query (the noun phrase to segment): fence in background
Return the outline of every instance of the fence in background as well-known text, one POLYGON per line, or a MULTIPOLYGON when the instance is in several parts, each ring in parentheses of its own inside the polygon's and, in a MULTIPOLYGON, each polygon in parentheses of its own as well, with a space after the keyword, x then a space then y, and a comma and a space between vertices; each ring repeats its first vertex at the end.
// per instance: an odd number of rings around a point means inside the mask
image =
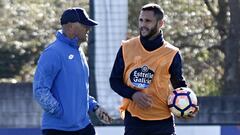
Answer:
POLYGON ((35 127, 39 127, 41 115, 41 111, 42 112, 40 108, 33 99, 32 92, 32 84, 30 83, 20 83, 16 84, 4 83, 5 84, 0 84, 0 91, 1 95, 0 102, 0 128, 24 128, 29 127, 27 128, 35 127))
MULTIPOLYGON (((0 91, 1 95, 0 102, 0 128, 29 128, 40 127, 40 123, 41 115, 42 111, 38 104, 33 100, 32 95, 32 83, 20 83, 18 84, 0 84, 0 91)), ((199 97, 199 101, 200 111, 198 115, 194 119, 188 120, 184 120, 176 119, 176 123, 179 125, 193 124, 196 125, 200 124, 211 125, 217 125, 221 124, 228 125, 240 125, 240 107, 238 104, 240 101, 240 97, 199 97)), ((122 125, 122 120, 118 119, 120 120, 114 121, 114 125, 122 125)), ((92 119, 95 125, 100 125, 102 124, 94 120, 96 120, 93 116, 92 119)), ((114 107, 109 109, 112 111, 119 111, 114 107)), ((114 106, 119 106, 119 104, 111 104, 114 106)))
POLYGON ((110 111, 109 113, 115 116, 119 114, 115 110, 119 107, 114 105, 120 102, 120 97, 116 93, 111 90, 109 83, 109 79, 111 71, 117 52, 121 45, 121 41, 126 39, 127 34, 128 10, 128 0, 116 0, 118 1, 108 0, 100 1, 94 0, 90 0, 90 7, 92 15, 99 24, 95 27, 93 33, 91 33, 92 36, 90 40, 89 45, 88 51, 90 72, 90 81, 91 85, 90 88, 90 92, 95 94, 100 104, 110 111), (111 108, 115 108, 114 110, 111 108))

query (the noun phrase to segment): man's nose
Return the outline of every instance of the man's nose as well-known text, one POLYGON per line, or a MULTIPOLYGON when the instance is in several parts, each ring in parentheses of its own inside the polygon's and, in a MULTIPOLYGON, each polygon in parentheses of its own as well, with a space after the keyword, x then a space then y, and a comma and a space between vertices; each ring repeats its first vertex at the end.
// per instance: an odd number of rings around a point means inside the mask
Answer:
POLYGON ((139 24, 140 27, 145 27, 146 25, 146 21, 140 21, 139 24))

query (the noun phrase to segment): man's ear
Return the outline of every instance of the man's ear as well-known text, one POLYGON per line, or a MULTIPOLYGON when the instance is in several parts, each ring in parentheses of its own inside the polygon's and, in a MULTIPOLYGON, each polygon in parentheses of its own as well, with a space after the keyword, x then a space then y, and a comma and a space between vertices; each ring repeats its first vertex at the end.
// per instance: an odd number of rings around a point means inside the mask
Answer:
POLYGON ((162 19, 163 20, 159 20, 158 23, 159 28, 165 27, 164 26, 164 20, 162 19))

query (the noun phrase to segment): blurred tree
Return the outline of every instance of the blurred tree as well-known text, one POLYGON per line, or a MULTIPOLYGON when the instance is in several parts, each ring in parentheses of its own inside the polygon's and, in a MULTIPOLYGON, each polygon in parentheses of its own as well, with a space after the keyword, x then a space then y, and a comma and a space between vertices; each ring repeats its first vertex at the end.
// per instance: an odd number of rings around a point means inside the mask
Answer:
POLYGON ((224 82, 223 88, 221 90, 222 95, 240 95, 240 91, 238 89, 240 86, 240 71, 239 73, 240 67, 240 19, 239 15, 240 11, 240 0, 204 0, 216 23, 215 27, 219 32, 221 38, 221 42, 218 46, 219 49, 223 52, 225 57, 224 60, 224 74, 223 78, 224 82))
POLYGON ((0 75, 1 81, 8 81, 12 78, 13 82, 22 81, 31 81, 33 76, 33 71, 40 53, 46 45, 53 40, 56 30, 60 28, 59 21, 60 16, 63 10, 71 6, 77 6, 81 5, 84 7, 88 6, 87 0, 81 1, 81 2, 73 0, 40 0, 36 1, 32 0, 0 0, 0 11, 1 16, 0 21, 0 54, 1 52, 0 61, 0 75))

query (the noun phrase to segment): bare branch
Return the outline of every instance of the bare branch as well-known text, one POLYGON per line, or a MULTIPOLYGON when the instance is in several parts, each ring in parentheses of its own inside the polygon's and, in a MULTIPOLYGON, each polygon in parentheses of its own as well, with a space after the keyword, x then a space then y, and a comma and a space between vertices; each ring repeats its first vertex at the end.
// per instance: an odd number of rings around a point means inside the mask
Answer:
POLYGON ((205 3, 208 9, 211 13, 214 18, 218 17, 217 16, 217 13, 212 6, 209 1, 210 0, 204 0, 205 3))

